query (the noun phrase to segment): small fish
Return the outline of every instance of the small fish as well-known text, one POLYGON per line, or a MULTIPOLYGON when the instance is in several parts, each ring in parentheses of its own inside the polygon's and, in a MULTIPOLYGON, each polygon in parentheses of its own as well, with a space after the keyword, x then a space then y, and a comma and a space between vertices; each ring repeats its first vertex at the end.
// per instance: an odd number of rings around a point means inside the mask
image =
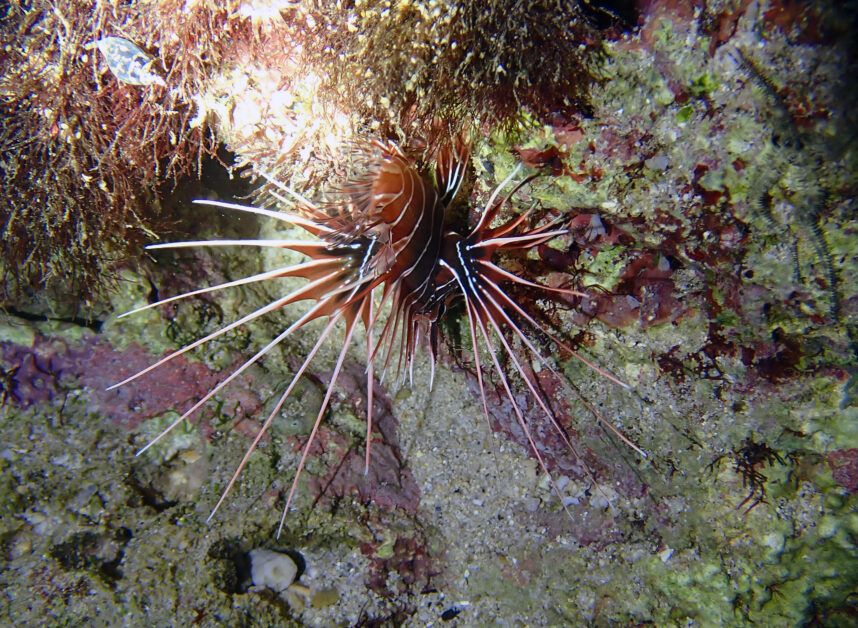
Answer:
POLYGON ((87 49, 97 47, 105 57, 108 67, 119 81, 131 85, 155 85, 167 86, 162 77, 151 70, 155 59, 131 41, 124 38, 111 36, 100 39, 88 44, 87 49))

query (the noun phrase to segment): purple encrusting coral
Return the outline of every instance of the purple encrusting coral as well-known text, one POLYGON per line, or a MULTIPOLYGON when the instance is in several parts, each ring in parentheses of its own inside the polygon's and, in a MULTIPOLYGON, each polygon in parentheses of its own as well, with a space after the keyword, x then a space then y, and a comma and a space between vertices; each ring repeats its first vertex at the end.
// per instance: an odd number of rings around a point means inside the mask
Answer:
POLYGON ((831 469, 834 480, 841 486, 853 493, 858 491, 858 449, 854 448, 846 450, 837 450, 830 453, 827 457, 827 461, 831 469))
MULTIPOLYGON (((5 390, 7 403, 24 407, 48 402, 73 387, 89 389, 92 409, 126 429, 133 430, 142 422, 170 410, 182 411, 218 383, 220 376, 200 363, 181 358, 154 373, 138 386, 117 391, 105 390, 120 374, 134 372, 151 363, 153 357, 136 344, 120 351, 98 336, 89 336, 80 342, 70 343, 57 336, 37 336, 31 347, 9 342, 0 342, 0 356, 7 372, 5 390)), ((237 388, 232 398, 238 409, 235 416, 255 415, 260 410, 261 404, 248 380, 245 387, 237 388)))
MULTIPOLYGON (((324 475, 311 477, 309 484, 317 502, 329 503, 352 495, 365 505, 372 503, 384 510, 399 508, 413 516, 420 506, 420 490, 405 462, 397 435, 398 421, 392 412, 391 401, 382 387, 376 383, 374 390, 373 430, 371 460, 368 473, 364 475, 363 435, 351 439, 343 432, 328 426, 323 427, 310 452, 311 456, 320 456, 333 450, 336 459, 328 464, 324 475)), ((364 395, 366 377, 364 367, 352 361, 347 361, 339 375, 334 406, 344 405, 362 419, 366 412, 366 403, 364 395)), ((324 386, 330 381, 330 373, 319 378, 324 386)), ((303 441, 296 440, 296 451, 300 450, 303 441)))

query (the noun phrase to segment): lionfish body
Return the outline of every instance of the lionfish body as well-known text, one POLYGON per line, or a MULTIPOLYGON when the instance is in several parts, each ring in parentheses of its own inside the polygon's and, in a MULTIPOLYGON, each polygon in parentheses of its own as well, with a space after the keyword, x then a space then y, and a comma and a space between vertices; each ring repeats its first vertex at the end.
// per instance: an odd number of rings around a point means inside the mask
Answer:
MULTIPOLYGON (((527 371, 521 364, 504 332, 509 330, 539 361, 543 358, 515 321, 521 319, 545 333, 573 355, 618 384, 625 385, 584 359, 544 329, 502 289, 501 284, 512 282, 529 287, 582 296, 577 292, 544 286, 513 275, 493 262, 497 251, 533 247, 566 232, 556 222, 532 229, 522 229, 527 213, 492 228, 501 207, 527 179, 502 200, 497 197, 518 169, 494 190, 476 226, 465 235, 448 225, 448 211, 464 179, 469 153, 463 142, 455 141, 437 154, 434 177, 423 171, 394 144, 373 143, 373 153, 364 152, 364 174, 339 189, 339 201, 322 208, 284 185, 268 180, 296 202, 300 212, 296 214, 214 201, 195 202, 267 216, 302 228, 318 238, 316 242, 297 240, 224 240, 183 242, 153 245, 149 248, 225 245, 273 246, 292 250, 307 256, 308 261, 166 299, 134 310, 123 316, 189 296, 278 277, 301 277, 308 280, 301 288, 180 349, 110 388, 121 386, 216 337, 290 303, 312 300, 310 308, 284 331, 223 380, 141 451, 154 444, 293 332, 314 319, 327 317, 329 322, 257 434, 213 510, 210 519, 223 502, 255 448, 313 358, 341 319, 345 324, 345 338, 320 410, 301 456, 280 522, 281 527, 295 494, 299 478, 329 402, 353 334, 359 321, 366 327, 367 397, 366 468, 370 463, 374 368, 379 360, 386 371, 395 355, 397 373, 411 368, 416 347, 427 337, 434 376, 439 321, 453 299, 464 299, 484 413, 489 420, 478 345, 482 337, 490 359, 535 455, 547 474, 547 469, 516 401, 490 337, 498 337, 503 350, 562 438, 568 442, 527 371), (377 319, 382 306, 389 301, 391 314, 383 324, 377 319), (382 295, 376 305, 377 288, 382 295)), ((636 448, 591 408, 594 414, 627 443, 636 448)), ((275 190, 273 197, 286 204, 288 200, 275 190)))

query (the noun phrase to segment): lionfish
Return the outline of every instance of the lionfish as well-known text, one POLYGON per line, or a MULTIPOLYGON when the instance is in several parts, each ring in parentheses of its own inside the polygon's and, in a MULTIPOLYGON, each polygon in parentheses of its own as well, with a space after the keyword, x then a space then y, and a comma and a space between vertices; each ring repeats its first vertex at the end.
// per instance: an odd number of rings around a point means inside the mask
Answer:
MULTIPOLYGON (((149 249, 209 246, 251 246, 278 247, 303 254, 307 261, 167 298, 127 312, 122 317, 188 297, 275 278, 298 277, 308 280, 302 287, 177 350, 148 367, 112 386, 110 390, 127 384, 211 340, 286 305, 304 300, 313 302, 307 311, 211 390, 140 451, 139 455, 164 437, 281 342, 310 321, 327 317, 327 324, 256 435, 209 516, 210 521, 224 501, 254 451, 306 369, 340 320, 344 321, 345 337, 320 409, 303 449, 281 518, 278 536, 295 496, 299 480, 328 405, 357 324, 362 323, 366 330, 366 368, 367 408, 365 472, 370 468, 374 373, 377 362, 386 371, 394 360, 398 374, 412 370, 416 347, 427 345, 431 366, 430 389, 438 354, 439 323, 454 300, 463 300, 483 412, 489 418, 479 338, 483 338, 489 359, 541 469, 551 477, 500 361, 504 353, 546 416, 571 450, 572 446, 541 394, 532 373, 523 366, 511 344, 510 333, 545 367, 552 368, 518 323, 523 322, 542 333, 588 367, 621 386, 628 386, 563 343, 503 290, 504 283, 584 298, 586 293, 536 283, 507 271, 496 262, 497 252, 531 248, 567 233, 561 218, 533 228, 526 227, 531 210, 492 227, 508 200, 536 175, 525 178, 503 197, 501 193, 520 172, 520 163, 493 191, 475 226, 464 233, 448 225, 451 206, 465 178, 470 156, 469 145, 458 137, 436 153, 434 176, 392 142, 375 142, 363 153, 363 172, 338 189, 338 201, 317 205, 291 188, 260 172, 273 188, 272 197, 284 206, 295 206, 294 212, 202 199, 194 203, 265 216, 304 229, 317 240, 211 240, 150 244, 149 249), (380 311, 389 302, 390 314, 385 322, 379 320, 380 311), (496 347, 491 336, 498 338, 503 354, 496 347)), ((589 405, 585 404, 600 421, 641 455, 646 455, 589 405)))

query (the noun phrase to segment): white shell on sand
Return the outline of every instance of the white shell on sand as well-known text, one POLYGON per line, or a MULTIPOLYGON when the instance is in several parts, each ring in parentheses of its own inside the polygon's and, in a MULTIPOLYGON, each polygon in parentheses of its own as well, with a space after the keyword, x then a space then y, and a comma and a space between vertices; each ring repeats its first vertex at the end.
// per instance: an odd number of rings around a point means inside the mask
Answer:
POLYGON ((267 587, 279 593, 285 590, 294 582, 298 568, 294 561, 286 554, 265 549, 254 549, 249 552, 251 563, 251 578, 254 585, 267 587))

